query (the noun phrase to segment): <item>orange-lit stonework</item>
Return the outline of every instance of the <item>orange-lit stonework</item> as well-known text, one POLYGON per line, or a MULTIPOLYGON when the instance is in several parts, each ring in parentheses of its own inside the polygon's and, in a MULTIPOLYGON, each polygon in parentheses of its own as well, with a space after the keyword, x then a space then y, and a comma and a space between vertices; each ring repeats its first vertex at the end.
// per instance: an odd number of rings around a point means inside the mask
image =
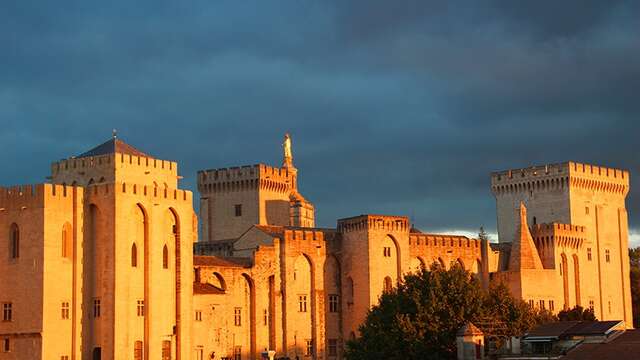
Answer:
POLYGON ((274 350, 277 357, 325 359, 342 359, 345 341, 358 335, 358 326, 386 288, 393 287, 405 274, 437 262, 447 268, 457 263, 476 275, 485 287, 490 281, 504 281, 515 295, 538 307, 550 308, 555 312, 577 304, 593 308, 599 320, 621 319, 630 327, 632 323, 629 280, 628 230, 625 198, 629 189, 629 172, 569 162, 561 164, 492 173, 491 187, 497 201, 498 244, 454 235, 424 233, 414 228, 407 217, 367 214, 338 220, 335 228, 315 228, 315 206, 300 194, 290 137, 283 142, 283 166, 259 165, 198 171, 200 225, 194 211, 192 193, 179 189, 177 163, 154 158, 115 138, 81 155, 52 164, 50 183, 0 189, 0 249, 0 311, 0 359, 257 359, 264 350, 274 350))

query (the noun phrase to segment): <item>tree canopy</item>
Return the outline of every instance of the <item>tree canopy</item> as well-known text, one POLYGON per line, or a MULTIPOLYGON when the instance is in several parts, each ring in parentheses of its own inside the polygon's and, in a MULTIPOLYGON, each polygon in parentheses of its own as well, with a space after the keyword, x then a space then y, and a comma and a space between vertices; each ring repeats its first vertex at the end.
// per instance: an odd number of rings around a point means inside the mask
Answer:
POLYGON ((593 321, 597 320, 593 311, 588 308, 584 309, 579 305, 575 305, 577 306, 573 308, 560 311, 557 316, 560 321, 593 321))
POLYGON ((378 304, 370 310, 365 321, 359 328, 361 337, 348 343, 346 357, 351 360, 368 359, 455 359, 456 349, 455 340, 457 330, 468 322, 472 322, 486 334, 504 336, 520 335, 538 323, 555 320, 551 314, 532 309, 523 301, 512 297, 506 287, 500 284, 493 284, 485 292, 477 278, 459 266, 453 266, 449 271, 435 265, 430 269, 407 275, 399 286, 381 296, 378 304))

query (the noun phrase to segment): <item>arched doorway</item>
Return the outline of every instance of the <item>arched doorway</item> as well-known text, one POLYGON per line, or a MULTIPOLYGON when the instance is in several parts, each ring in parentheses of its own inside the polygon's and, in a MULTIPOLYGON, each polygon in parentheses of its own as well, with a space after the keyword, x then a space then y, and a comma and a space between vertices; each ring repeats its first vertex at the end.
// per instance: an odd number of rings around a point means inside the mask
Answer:
POLYGON ((101 349, 100 347, 96 347, 93 349, 92 358, 94 360, 101 360, 101 349))

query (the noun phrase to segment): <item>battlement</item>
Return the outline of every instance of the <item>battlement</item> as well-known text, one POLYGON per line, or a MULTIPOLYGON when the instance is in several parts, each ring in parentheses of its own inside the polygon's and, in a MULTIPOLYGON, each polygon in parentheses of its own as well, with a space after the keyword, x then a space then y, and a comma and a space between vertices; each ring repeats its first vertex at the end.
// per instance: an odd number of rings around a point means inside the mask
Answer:
POLYGON ((577 225, 556 223, 551 223, 549 224, 536 224, 531 227, 531 232, 537 234, 543 234, 564 233, 568 233, 580 235, 585 235, 585 227, 577 225))
POLYGON ((54 184, 42 183, 38 184, 21 185, 9 187, 0 187, 0 209, 19 209, 37 207, 44 207, 46 200, 55 199, 72 198, 74 189, 77 191, 82 191, 82 189, 77 187, 54 184))
POLYGON ((573 162, 566 162, 564 163, 554 164, 496 172, 491 173, 491 185, 493 194, 497 196, 504 193, 513 193, 527 191, 540 191, 565 189, 571 186, 585 188, 596 191, 627 194, 629 189, 629 171, 573 162))
POLYGON ((368 214, 349 218, 339 219, 337 228, 339 232, 344 233, 355 231, 370 230, 379 230, 394 231, 409 232, 410 227, 408 217, 403 216, 372 215, 368 214))
POLYGON ((240 191, 262 189, 284 193, 288 192, 295 187, 295 172, 291 169, 274 167, 263 164, 256 164, 247 166, 202 170, 198 172, 198 190, 202 193, 210 193, 240 191))
POLYGON ((177 162, 175 162, 148 157, 119 153, 103 155, 93 157, 71 158, 52 163, 52 175, 56 175, 67 170, 79 170, 89 168, 101 167, 112 168, 118 165, 122 165, 137 166, 145 168, 151 168, 177 174, 177 162))
POLYGON ((538 249, 544 249, 555 246, 555 245, 568 247, 576 249, 580 248, 586 240, 587 235, 585 227, 571 224, 551 223, 549 224, 536 224, 531 229, 531 235, 538 249))
POLYGON ((331 229, 311 229, 303 228, 297 229, 285 228, 284 231, 284 237, 283 235, 285 241, 297 240, 308 241, 326 241, 333 240, 336 236, 335 230, 331 229))
POLYGON ((462 247, 470 247, 479 248, 481 245, 481 240, 469 238, 465 236, 449 235, 427 234, 410 234, 409 239, 409 245, 412 247, 436 247, 440 248, 443 247, 447 248, 462 247))
POLYGON ((149 199, 169 199, 191 204, 192 200, 192 192, 187 190, 178 189, 162 188, 141 184, 135 184, 118 182, 116 183, 97 184, 88 186, 85 193, 88 197, 97 196, 108 196, 115 193, 120 194, 130 194, 147 197, 149 199))

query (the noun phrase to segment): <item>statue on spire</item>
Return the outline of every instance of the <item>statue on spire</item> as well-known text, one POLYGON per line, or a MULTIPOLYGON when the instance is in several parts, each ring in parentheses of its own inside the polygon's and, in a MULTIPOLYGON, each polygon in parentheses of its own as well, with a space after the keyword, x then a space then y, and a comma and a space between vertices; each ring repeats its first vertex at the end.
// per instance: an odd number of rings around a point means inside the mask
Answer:
POLYGON ((292 158, 291 139, 289 133, 285 133, 284 140, 282 145, 283 147, 283 153, 284 161, 283 166, 287 167, 291 167, 293 166, 292 162, 293 156, 292 158))

